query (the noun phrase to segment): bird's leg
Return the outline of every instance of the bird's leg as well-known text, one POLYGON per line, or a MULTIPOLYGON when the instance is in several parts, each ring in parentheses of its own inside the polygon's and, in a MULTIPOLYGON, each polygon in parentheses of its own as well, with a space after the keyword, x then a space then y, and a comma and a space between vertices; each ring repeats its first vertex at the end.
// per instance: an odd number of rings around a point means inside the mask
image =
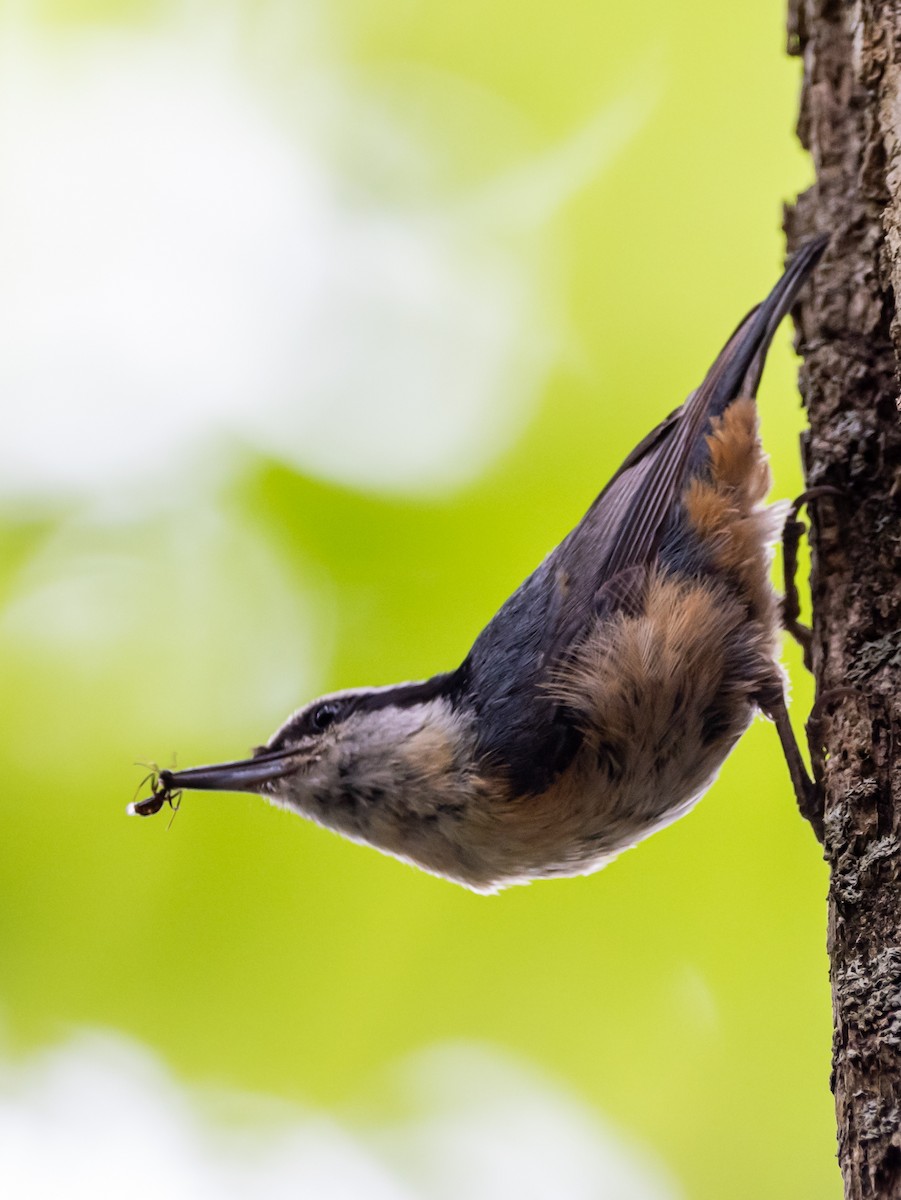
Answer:
POLYGON ((763 710, 776 726, 801 814, 811 825, 818 840, 822 843, 824 838, 824 803, 821 788, 809 776, 801 755, 791 724, 783 693, 769 694, 763 710))
POLYGON ((782 623, 787 632, 792 635, 802 648, 805 666, 809 672, 812 668, 812 630, 799 621, 800 611, 800 599, 797 585, 798 551, 801 537, 805 531, 805 526, 799 519, 800 509, 811 501, 825 495, 840 496, 841 490, 830 485, 821 485, 807 490, 798 497, 791 508, 783 529, 782 541, 783 553, 783 578, 782 623))

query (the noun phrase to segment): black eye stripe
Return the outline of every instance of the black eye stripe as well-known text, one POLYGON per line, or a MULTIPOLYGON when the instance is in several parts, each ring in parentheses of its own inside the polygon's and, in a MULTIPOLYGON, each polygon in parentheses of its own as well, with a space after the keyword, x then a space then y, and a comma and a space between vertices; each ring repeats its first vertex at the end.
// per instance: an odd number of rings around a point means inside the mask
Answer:
POLYGON ((291 742, 323 732, 337 720, 343 720, 355 713, 367 714, 391 707, 402 708, 427 702, 438 695, 444 695, 453 703, 458 695, 463 679, 463 667, 454 672, 437 676, 420 683, 408 683, 372 691, 351 692, 338 698, 314 702, 296 715, 285 727, 278 738, 273 739, 265 749, 269 751, 282 749, 291 742))

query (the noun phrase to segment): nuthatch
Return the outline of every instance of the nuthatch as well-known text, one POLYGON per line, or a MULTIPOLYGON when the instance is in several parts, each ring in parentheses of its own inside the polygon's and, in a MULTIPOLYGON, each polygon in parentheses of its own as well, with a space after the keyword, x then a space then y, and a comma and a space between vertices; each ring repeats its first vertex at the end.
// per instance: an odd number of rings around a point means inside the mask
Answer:
POLYGON ((301 708, 249 759, 159 774, 150 797, 130 807, 147 816, 183 788, 253 792, 331 829, 483 893, 537 878, 589 873, 689 810, 706 790, 758 709, 775 721, 802 809, 811 806, 811 785, 788 721, 778 654, 781 607, 768 575, 780 514, 763 506, 771 478, 758 436, 755 394, 772 335, 826 247, 825 237, 802 247, 766 300, 741 321, 697 390, 637 445, 574 529, 499 609, 457 669, 421 682, 332 693, 301 708))

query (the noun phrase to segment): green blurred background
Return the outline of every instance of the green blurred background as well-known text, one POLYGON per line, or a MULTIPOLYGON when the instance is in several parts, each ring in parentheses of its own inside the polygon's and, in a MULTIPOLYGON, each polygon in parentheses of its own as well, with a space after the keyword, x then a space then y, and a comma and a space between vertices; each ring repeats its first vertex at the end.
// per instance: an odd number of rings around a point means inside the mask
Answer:
MULTIPOLYGON (((775 281, 782 261, 781 204, 809 183, 811 167, 792 136, 801 65, 785 57, 782 0, 755 5, 575 3, 331 0, 298 4, 58 2, 0 7, 0 373, 6 446, 0 447, 0 654, 4 852, 0 861, 0 1004, 7 1062, 19 1069, 88 1026, 142 1042, 185 1085, 264 1094, 363 1129, 402 1105, 386 1081, 394 1065, 437 1044, 476 1045, 545 1079, 665 1173, 669 1195, 738 1200, 839 1196, 828 1080, 830 1027, 825 939, 825 866, 796 809, 774 731, 756 722, 697 811, 591 878, 541 884, 482 899, 241 796, 187 796, 174 824, 125 818, 145 760, 186 765, 242 755, 320 690, 422 677, 457 663, 500 602, 574 523, 629 448, 693 387, 738 319, 775 281)), ((761 395, 762 421, 780 498, 800 491, 796 371, 787 324, 776 340, 761 395)), ((812 689, 788 647, 796 713, 808 708, 812 689)))

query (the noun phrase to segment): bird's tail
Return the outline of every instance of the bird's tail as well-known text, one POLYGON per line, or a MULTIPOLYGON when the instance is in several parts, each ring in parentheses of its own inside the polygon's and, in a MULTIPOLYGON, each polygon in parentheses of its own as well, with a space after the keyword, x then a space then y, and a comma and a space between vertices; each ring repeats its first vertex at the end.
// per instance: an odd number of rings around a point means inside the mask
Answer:
POLYGON ((663 535, 668 516, 692 473, 709 454, 708 438, 714 418, 720 417, 739 395, 754 395, 770 342, 777 327, 828 244, 829 237, 822 236, 810 241, 794 256, 768 297, 745 317, 717 357, 698 389, 690 395, 681 408, 651 434, 629 458, 595 503, 606 500, 609 524, 618 526, 604 565, 608 573, 648 560, 663 535))
POLYGON ((806 243, 792 258, 781 277, 765 300, 749 312, 729 339, 710 369, 702 384, 689 403, 697 414, 699 428, 711 417, 720 415, 737 396, 755 396, 767 353, 778 325, 791 308, 798 293, 829 244, 829 235, 821 235, 806 243))

